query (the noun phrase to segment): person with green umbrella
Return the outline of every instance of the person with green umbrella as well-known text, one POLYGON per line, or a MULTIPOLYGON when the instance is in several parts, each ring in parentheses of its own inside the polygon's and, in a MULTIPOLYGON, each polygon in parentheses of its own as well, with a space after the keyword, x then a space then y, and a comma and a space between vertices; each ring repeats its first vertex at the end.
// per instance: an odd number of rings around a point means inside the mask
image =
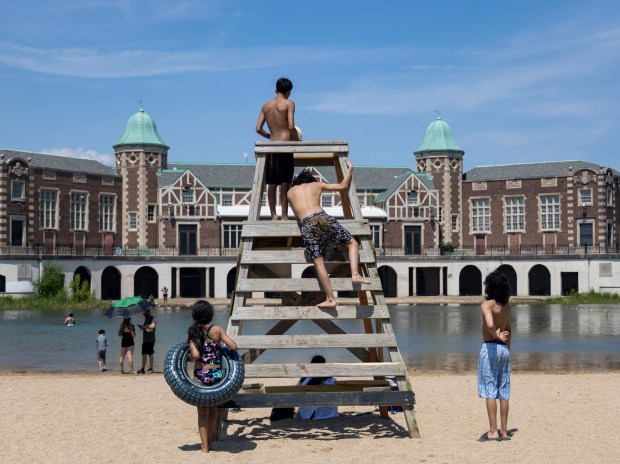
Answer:
POLYGON ((153 374, 154 356, 154 347, 156 339, 155 336, 156 323, 149 307, 143 314, 145 318, 143 325, 139 325, 139 327, 142 331, 143 336, 142 351, 142 366, 138 373, 139 374, 145 374, 146 361, 147 361, 147 355, 149 359, 149 368, 146 373, 153 374))

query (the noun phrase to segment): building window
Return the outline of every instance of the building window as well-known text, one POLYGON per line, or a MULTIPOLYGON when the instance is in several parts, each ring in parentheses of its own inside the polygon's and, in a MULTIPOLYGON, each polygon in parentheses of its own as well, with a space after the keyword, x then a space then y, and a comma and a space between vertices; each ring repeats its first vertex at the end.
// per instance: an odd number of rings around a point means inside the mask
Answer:
POLYGON ((222 194, 222 206, 233 206, 233 195, 231 194, 222 194))
POLYGON ((99 199, 100 202, 99 207, 99 213, 100 231, 107 232, 115 232, 115 210, 116 196, 112 195, 101 195, 99 199))
POLYGON ((242 227, 242 225, 224 225, 224 238, 223 242, 224 244, 224 248, 238 248, 240 243, 242 227))
POLYGON ((25 197, 25 182, 21 180, 11 180, 11 200, 22 201, 25 197))
POLYGON ((40 190, 40 227, 44 229, 57 229, 57 206, 58 192, 55 190, 40 190))
POLYGON ((458 232, 459 230, 459 215, 457 214, 453 214, 451 217, 451 231, 454 232, 458 232))
POLYGON ((194 201, 194 191, 192 187, 190 186, 185 186, 182 191, 182 202, 185 203, 193 203, 194 201))
POLYGON ((71 192, 70 201, 70 230, 86 230, 87 226, 86 217, 87 219, 87 194, 83 192, 71 192))
POLYGON ((580 233, 579 244, 581 246, 591 246, 594 244, 593 239, 593 224, 589 222, 587 223, 579 223, 579 235, 580 233))
POLYGON ((506 232, 520 232, 524 231, 524 197, 507 197, 504 199, 505 207, 506 232))
POLYGON ((583 206, 587 206, 592 205, 592 190, 588 189, 580 189, 579 192, 580 205, 583 206))
POLYGON ((129 230, 136 230, 137 228, 137 212, 129 212, 128 215, 128 226, 129 230))
POLYGON ((366 206, 365 205, 365 195, 358 195, 357 198, 360 205, 360 207, 366 206))
POLYGON ((156 216, 156 205, 152 204, 148 204, 150 205, 147 205, 147 221, 150 222, 155 222, 156 216))
POLYGON ((324 194, 326 195, 322 195, 321 200, 321 206, 324 208, 328 207, 332 207, 332 196, 330 195, 324 194))
POLYGON ((415 206, 419 205, 419 201, 418 192, 417 190, 410 190, 412 191, 408 192, 407 201, 408 206, 415 206))
POLYGON ((559 195, 540 195, 540 214, 541 230, 545 231, 560 230, 560 199, 559 195))
POLYGON ((606 192, 606 205, 609 206, 613 206, 613 191, 612 187, 608 186, 606 192))
POLYGON ((373 242, 375 248, 381 248, 381 226, 379 225, 372 225, 370 226, 371 232, 371 234, 373 242))
POLYGON ((483 199, 472 199, 472 232, 490 232, 490 200, 487 198, 483 199))

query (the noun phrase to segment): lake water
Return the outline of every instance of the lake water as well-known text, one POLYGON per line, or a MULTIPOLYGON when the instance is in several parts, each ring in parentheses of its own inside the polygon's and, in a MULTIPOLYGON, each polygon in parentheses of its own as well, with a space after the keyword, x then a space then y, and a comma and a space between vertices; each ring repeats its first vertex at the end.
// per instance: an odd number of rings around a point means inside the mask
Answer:
MULTIPOLYGON (((569 371, 590 370, 607 371, 620 369, 620 305, 584 305, 577 307, 557 305, 513 305, 513 339, 511 353, 513 370, 532 371, 569 371)), ((95 341, 99 329, 104 329, 110 344, 107 355, 108 370, 117 372, 121 341, 116 332, 122 319, 109 319, 100 311, 88 311, 76 313, 77 324, 73 327, 66 327, 62 324, 67 313, 60 311, 6 311, 0 311, 0 370, 75 371, 98 371, 95 341)), ((390 305, 392 322, 401 352, 408 367, 423 372, 467 372, 476 370, 480 342, 481 321, 479 305, 390 305)), ((155 368, 161 371, 163 358, 170 347, 184 338, 191 321, 191 312, 186 309, 156 309, 157 333, 155 368)), ((294 362, 307 360, 316 353, 324 354, 330 362, 351 361, 356 359, 345 350, 270 350, 260 357, 260 362, 294 362)), ((244 322, 243 334, 264 334, 275 322, 244 322)), ((287 334, 325 333, 310 321, 299 321, 287 334)), ((227 327, 228 308, 216 307, 215 324, 227 327)), ((339 324, 345 331, 362 332, 360 321, 347 321, 339 324)), ((140 355, 141 335, 136 342, 136 370, 140 367, 140 355)), ((142 323, 143 317, 139 315, 133 319, 135 324, 142 323)))

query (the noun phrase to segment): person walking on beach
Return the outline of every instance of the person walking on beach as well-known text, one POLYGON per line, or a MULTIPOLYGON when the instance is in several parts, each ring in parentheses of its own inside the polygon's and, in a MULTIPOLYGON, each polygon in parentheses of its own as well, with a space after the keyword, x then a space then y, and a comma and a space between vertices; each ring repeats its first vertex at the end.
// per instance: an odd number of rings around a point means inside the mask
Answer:
POLYGON ((101 329, 98 332, 98 336, 96 340, 98 355, 97 355, 99 366, 101 372, 106 372, 106 353, 108 345, 108 341, 105 335, 105 330, 101 329))
POLYGON ((132 323, 130 318, 124 318, 124 319, 119 328, 118 334, 121 338, 121 352, 119 360, 120 372, 124 374, 128 373, 135 374, 133 363, 134 343, 134 339, 136 336, 135 327, 132 323), (126 356, 128 360, 129 372, 124 371, 124 360, 126 356))
POLYGON ((142 352, 142 362, 141 369, 137 372, 140 374, 145 374, 145 370, 147 359, 147 355, 149 360, 149 368, 146 373, 151 374, 153 373, 154 357, 154 347, 156 339, 155 335, 156 323, 150 309, 147 309, 143 314, 145 318, 143 325, 139 325, 143 335, 142 352))
MULTIPOLYGON (((212 305, 203 299, 194 303, 192 310, 193 323, 188 330, 188 341, 190 352, 190 360, 194 360, 194 378, 206 385, 211 385, 219 381, 223 376, 220 342, 224 342, 232 351, 237 351, 237 345, 222 328, 211 323, 214 313, 212 305)), ((197 407, 199 433, 203 451, 209 453, 214 433, 217 423, 217 407, 197 407)))
MULTIPOLYGON (((276 83, 276 97, 268 101, 262 106, 256 126, 256 132, 263 137, 273 141, 299 141, 299 136, 294 122, 295 104, 289 98, 293 88, 293 84, 288 78, 282 77, 276 83), (263 129, 266 122, 269 129, 269 133, 263 129)), ((266 178, 268 202, 272 220, 278 220, 276 209, 277 188, 280 187, 281 218, 287 220, 288 210, 287 192, 294 172, 294 157, 292 153, 273 153, 266 156, 266 178)))
POLYGON ((320 204, 321 192, 326 191, 339 191, 346 190, 351 182, 353 167, 347 158, 345 162, 348 169, 342 181, 336 185, 317 181, 308 168, 304 169, 293 179, 288 194, 288 199, 295 216, 301 223, 300 228, 305 247, 305 258, 313 261, 319 282, 326 295, 326 301, 317 305, 320 308, 335 308, 337 304, 324 261, 327 246, 334 248, 344 245, 348 248, 348 253, 353 284, 369 284, 370 281, 361 276, 358 269, 359 257, 359 245, 349 232, 323 210, 320 204))
POLYGON ((495 269, 484 280, 485 292, 485 301, 481 304, 482 322, 482 337, 483 341, 478 360, 478 395, 486 400, 486 407, 489 423, 489 431, 480 438, 481 441, 489 441, 510 440, 507 425, 509 408, 510 388, 510 373, 511 369, 510 360, 511 329, 510 316, 511 309, 508 302, 510 297, 510 288, 506 277, 495 269), (497 400, 499 400, 500 408, 500 430, 498 434, 497 421, 497 400))

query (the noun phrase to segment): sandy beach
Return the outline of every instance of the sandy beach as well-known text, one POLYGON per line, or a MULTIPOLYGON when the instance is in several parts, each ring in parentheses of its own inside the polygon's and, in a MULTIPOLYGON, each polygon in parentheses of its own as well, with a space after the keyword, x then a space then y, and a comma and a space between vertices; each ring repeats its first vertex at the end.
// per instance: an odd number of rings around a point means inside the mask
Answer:
POLYGON ((618 462, 620 454, 619 425, 620 403, 617 398, 620 373, 513 373, 509 427, 514 433, 512 441, 480 443, 476 440, 488 429, 483 400, 477 398, 475 374, 411 374, 417 399, 416 415, 422 439, 408 439, 402 414, 393 414, 389 420, 382 419, 369 408, 341 408, 341 417, 324 421, 285 420, 272 425, 268 420, 269 410, 257 409, 230 413, 225 437, 214 445, 214 451, 207 455, 200 451, 195 409, 175 397, 160 374, 141 376, 114 373, 32 373, 0 372, 0 423, 3 463, 177 463, 181 464, 210 462, 227 463, 378 463, 384 461, 408 463, 607 463, 618 462))

